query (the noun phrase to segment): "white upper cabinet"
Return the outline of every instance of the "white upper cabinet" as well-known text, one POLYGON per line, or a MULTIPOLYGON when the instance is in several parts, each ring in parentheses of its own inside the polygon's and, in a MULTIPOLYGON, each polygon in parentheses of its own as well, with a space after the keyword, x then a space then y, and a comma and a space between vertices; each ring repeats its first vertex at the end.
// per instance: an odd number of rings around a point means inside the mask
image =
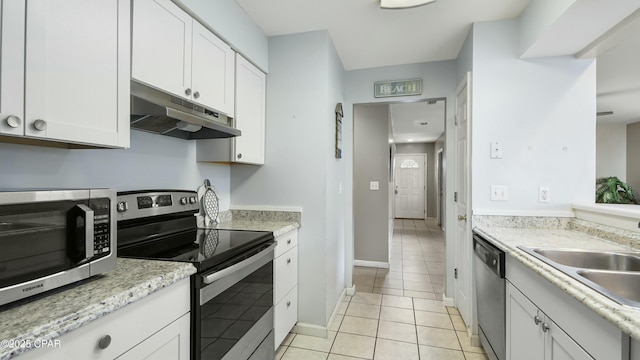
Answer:
POLYGON ((97 0, 93 1, 77 0, 65 0, 53 2, 45 0, 31 0, 26 2, 2 1, 2 81, 0 101, 1 121, 0 133, 64 142, 111 147, 129 147, 129 30, 130 4, 128 0, 97 0))
POLYGON ((170 0, 135 0, 133 9, 132 48, 132 77, 136 80, 221 113, 233 118, 234 112, 234 51, 224 42, 170 0))
POLYGON ((136 0, 133 4, 132 39, 132 77, 137 80, 168 92, 180 97, 188 97, 185 93, 191 86, 191 52, 192 18, 169 0, 136 0))
POLYGON ((235 138, 235 161, 238 162, 256 164, 264 164, 265 158, 265 113, 266 91, 266 75, 261 71, 238 54, 236 58, 236 126, 241 132, 241 136, 235 138))
POLYGON ((235 52, 225 43, 194 19, 193 23, 192 54, 192 71, 191 80, 193 101, 215 109, 230 117, 234 117, 234 64, 235 52))
POLYGON ((235 75, 235 127, 241 131, 241 135, 236 137, 224 139, 209 139, 197 140, 197 161, 235 163, 263 165, 265 161, 265 131, 266 101, 266 74, 260 70, 239 54, 236 54, 235 75))

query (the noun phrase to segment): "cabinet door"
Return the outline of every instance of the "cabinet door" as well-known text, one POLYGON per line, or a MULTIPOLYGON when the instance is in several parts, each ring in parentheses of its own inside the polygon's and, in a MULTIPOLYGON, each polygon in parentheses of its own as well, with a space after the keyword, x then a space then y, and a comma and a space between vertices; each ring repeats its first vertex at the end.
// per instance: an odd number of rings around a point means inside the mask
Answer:
POLYGON ((204 106, 223 113, 230 117, 234 117, 234 52, 230 47, 197 21, 193 21, 192 72, 191 76, 192 88, 192 100, 204 106))
POLYGON ((545 346, 546 360, 592 360, 594 359, 571 338, 556 324, 549 319, 545 319, 545 323, 548 327, 545 346))
POLYGON ((129 49, 129 24, 130 4, 128 0, 66 0, 53 2, 48 0, 31 0, 27 2, 26 25, 25 104, 25 135, 54 140, 112 146, 120 146, 121 140, 128 147, 128 112, 129 90, 128 80, 122 85, 123 78, 128 78, 130 73, 128 65, 129 49), (126 139, 120 137, 126 134, 126 139))
POLYGON ((541 326, 541 321, 544 320, 544 316, 533 303, 511 284, 507 281, 506 290, 506 340, 507 360, 543 360, 545 355, 544 350, 544 333, 541 326))
POLYGON ((238 162, 256 164, 264 164, 265 142, 265 111, 266 89, 266 75, 239 54, 236 57, 236 126, 241 132, 241 136, 235 138, 235 161, 238 162))
POLYGON ((116 359, 121 360, 141 360, 145 359, 162 360, 189 360, 190 356, 190 314, 186 314, 144 341, 121 356, 116 359))
POLYGON ((21 1, 3 0, 0 4, 0 37, 1 50, 0 55, 0 134, 24 135, 24 37, 25 15, 25 3, 21 1))
POLYGON ((139 81, 171 93, 182 98, 190 98, 191 88, 191 78, 192 18, 170 0, 133 0, 132 51, 131 69, 133 78, 139 81))

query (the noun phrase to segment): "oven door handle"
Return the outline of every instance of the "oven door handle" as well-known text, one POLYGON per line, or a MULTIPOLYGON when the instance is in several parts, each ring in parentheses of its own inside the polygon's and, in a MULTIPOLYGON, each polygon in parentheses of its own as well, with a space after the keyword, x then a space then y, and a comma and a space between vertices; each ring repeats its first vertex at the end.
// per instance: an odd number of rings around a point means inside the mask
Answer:
POLYGON ((265 257, 269 256, 269 255, 273 256, 273 250, 277 244, 274 243, 257 254, 246 259, 238 263, 226 268, 203 277, 202 282, 208 285, 237 271, 254 263, 259 261, 265 257))

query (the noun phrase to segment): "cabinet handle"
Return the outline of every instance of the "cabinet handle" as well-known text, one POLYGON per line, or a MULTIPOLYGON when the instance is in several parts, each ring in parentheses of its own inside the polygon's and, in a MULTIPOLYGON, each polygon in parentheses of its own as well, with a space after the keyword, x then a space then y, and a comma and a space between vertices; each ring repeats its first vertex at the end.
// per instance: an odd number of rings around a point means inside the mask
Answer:
POLYGON ((238 153, 237 158, 240 159, 242 158, 242 154, 240 153, 238 153))
POLYGON ((291 262, 291 258, 288 258, 287 260, 287 264, 290 264, 291 262))
POLYGON ((541 322, 541 320, 538 315, 535 315, 534 317, 534 321, 535 325, 539 325, 541 322))
POLYGON ((544 333, 545 331, 545 333, 549 331, 550 328, 548 324, 544 323, 542 325, 542 329, 544 333))
POLYGON ((106 335, 101 338, 100 339, 98 343, 98 347, 103 350, 107 348, 108 348, 111 343, 111 339, 110 335, 106 335))
POLYGON ((201 96, 200 95, 198 91, 196 91, 193 95, 194 98, 197 99, 201 96))
POLYGON ((33 126, 36 130, 41 131, 42 131, 46 130, 47 126, 47 125, 46 121, 39 119, 38 119, 34 121, 33 126))
POLYGON ((188 97, 189 96, 192 94, 192 90, 189 88, 188 87, 185 91, 185 93, 188 97))
POLYGON ((17 128, 21 125, 22 121, 21 120, 18 116, 13 115, 9 115, 5 120, 7 125, 12 128, 17 128))
POLYGON ((287 245, 290 245, 292 241, 293 240, 289 239, 287 241, 287 245))
POLYGON ((286 305, 288 306, 286 307, 290 307, 291 305, 291 301, 287 301, 286 305))

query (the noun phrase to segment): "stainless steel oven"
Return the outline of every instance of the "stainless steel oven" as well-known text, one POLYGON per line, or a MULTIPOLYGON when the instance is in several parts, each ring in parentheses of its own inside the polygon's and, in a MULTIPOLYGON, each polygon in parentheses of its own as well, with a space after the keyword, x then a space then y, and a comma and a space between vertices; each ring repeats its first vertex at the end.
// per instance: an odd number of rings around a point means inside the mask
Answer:
POLYGON ((86 190, 10 190, 0 191, 0 305, 2 305, 69 284, 116 268, 115 190, 103 189, 88 189, 86 190))
POLYGON ((201 207, 194 191, 156 190, 118 193, 118 256, 159 260, 189 262, 195 266, 198 272, 191 277, 192 360, 215 360, 224 359, 243 360, 269 360, 275 357, 273 333, 273 263, 275 242, 272 232, 208 229, 198 228, 195 216, 201 207))

